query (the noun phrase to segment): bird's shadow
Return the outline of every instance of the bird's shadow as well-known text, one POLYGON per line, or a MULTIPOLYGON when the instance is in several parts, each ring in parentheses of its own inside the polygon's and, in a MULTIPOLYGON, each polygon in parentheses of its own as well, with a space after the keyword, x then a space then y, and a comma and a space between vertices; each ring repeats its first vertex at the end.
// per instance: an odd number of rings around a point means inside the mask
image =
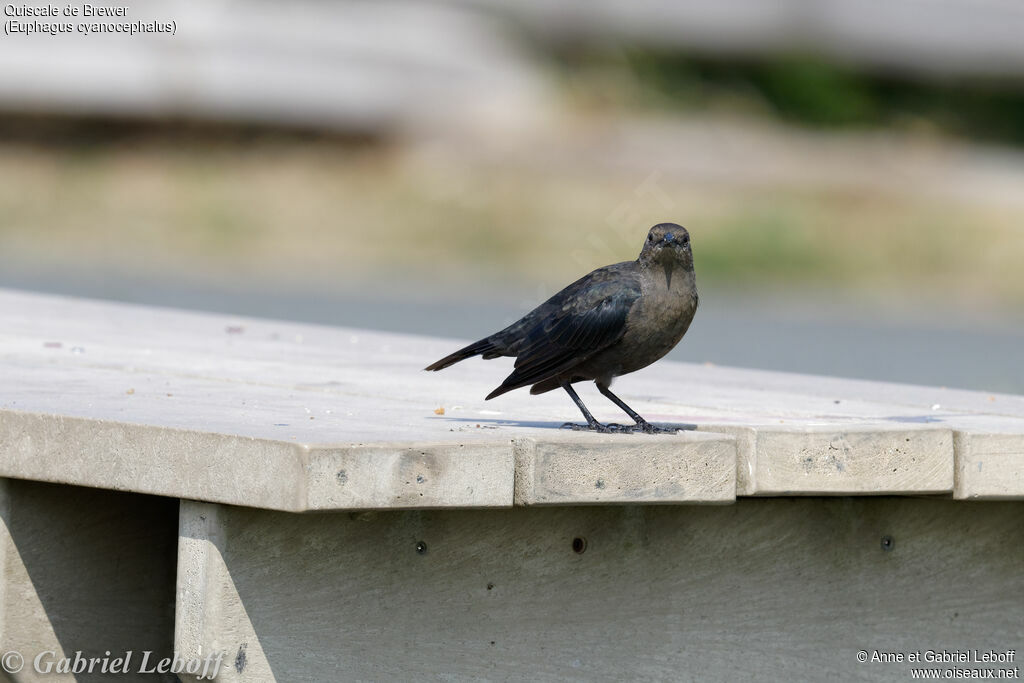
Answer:
MULTIPOLYGON (((427 419, 443 421, 469 423, 475 424, 487 429, 496 429, 502 427, 511 427, 541 429, 550 429, 570 433, 574 430, 562 427, 568 423, 561 421, 526 421, 505 419, 449 417, 435 416, 427 419)), ((674 428, 680 431, 697 431, 697 425, 690 423, 650 423, 659 427, 674 428)))

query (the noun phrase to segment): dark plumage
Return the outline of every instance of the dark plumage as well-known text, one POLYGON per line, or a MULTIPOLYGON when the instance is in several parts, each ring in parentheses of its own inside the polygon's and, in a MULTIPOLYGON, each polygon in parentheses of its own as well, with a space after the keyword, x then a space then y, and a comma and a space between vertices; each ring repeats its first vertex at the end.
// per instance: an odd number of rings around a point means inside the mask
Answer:
POLYGON ((490 399, 517 388, 532 385, 531 394, 539 394, 562 386, 584 414, 588 429, 600 431, 630 431, 635 428, 603 425, 595 421, 570 384, 593 379, 602 393, 630 415, 642 431, 669 431, 650 425, 609 390, 614 378, 646 367, 669 352, 686 333, 698 305, 689 233, 679 225, 664 222, 651 228, 638 260, 602 267, 577 280, 509 327, 459 350, 424 369, 438 371, 467 358, 480 354, 486 360, 508 355, 516 358, 514 370, 505 381, 485 398, 490 399))

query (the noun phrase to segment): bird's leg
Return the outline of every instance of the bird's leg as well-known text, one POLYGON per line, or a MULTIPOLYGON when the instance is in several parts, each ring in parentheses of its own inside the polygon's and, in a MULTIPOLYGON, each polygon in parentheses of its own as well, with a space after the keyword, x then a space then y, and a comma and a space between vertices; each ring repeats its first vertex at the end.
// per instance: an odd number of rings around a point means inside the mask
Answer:
POLYGON ((637 423, 635 428, 647 433, 675 433, 679 430, 672 428, 666 428, 658 427, 649 423, 623 401, 610 391, 609 387, 601 383, 597 383, 597 387, 601 393, 612 401, 632 418, 637 423))
POLYGON ((587 427, 573 423, 565 423, 561 427, 577 430, 591 430, 599 432, 611 432, 612 430, 598 422, 588 410, 578 395, 568 382, 564 382, 560 385, 569 395, 581 411, 587 422, 587 427))

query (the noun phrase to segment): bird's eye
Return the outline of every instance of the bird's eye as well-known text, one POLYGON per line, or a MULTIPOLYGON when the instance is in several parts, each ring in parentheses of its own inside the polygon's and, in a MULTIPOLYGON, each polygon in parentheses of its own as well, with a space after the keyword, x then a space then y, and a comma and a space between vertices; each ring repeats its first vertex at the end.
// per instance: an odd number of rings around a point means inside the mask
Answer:
POLYGON ((647 240, 648 242, 652 242, 653 240, 653 235, 650 235, 649 233, 647 240))

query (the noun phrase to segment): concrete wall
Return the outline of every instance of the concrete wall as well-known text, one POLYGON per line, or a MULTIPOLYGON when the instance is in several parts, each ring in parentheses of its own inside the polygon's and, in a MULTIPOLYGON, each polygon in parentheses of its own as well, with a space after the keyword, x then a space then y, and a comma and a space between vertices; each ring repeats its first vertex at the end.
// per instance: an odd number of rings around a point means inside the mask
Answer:
POLYGON ((733 506, 619 506, 299 515, 198 503, 183 503, 178 594, 193 596, 179 605, 177 643, 184 652, 227 651, 222 681, 408 680, 417 678, 527 680, 851 680, 908 679, 908 665, 858 663, 858 650, 1013 649, 1024 636, 1024 503, 883 498, 742 499, 733 506))

